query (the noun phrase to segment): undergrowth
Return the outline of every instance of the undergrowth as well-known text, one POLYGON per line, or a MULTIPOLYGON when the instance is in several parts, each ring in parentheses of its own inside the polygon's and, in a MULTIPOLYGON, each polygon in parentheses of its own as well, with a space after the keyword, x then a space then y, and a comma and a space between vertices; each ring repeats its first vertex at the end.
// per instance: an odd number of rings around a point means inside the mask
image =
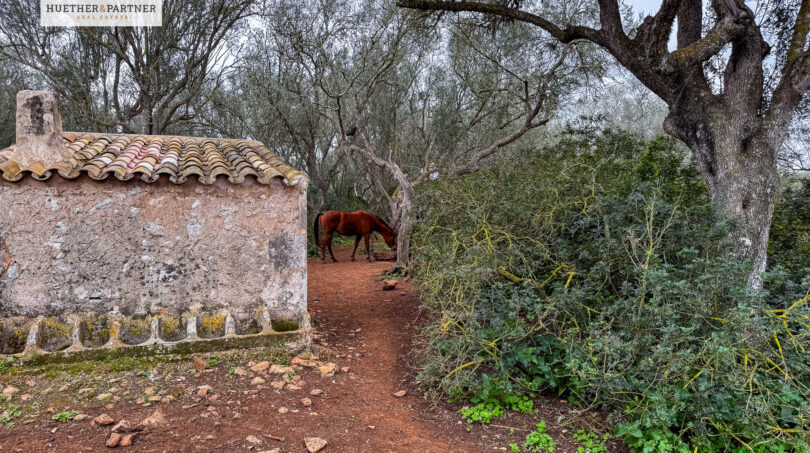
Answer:
POLYGON ((419 189, 420 224, 414 236, 414 277, 421 285, 424 304, 434 319, 423 335, 421 379, 451 399, 473 399, 474 405, 462 414, 469 420, 489 421, 507 406, 488 397, 494 375, 511 384, 515 395, 542 393, 561 396, 573 403, 607 409, 621 421, 616 432, 632 448, 642 451, 788 451, 807 451, 810 422, 810 297, 806 255, 784 249, 806 245, 805 210, 794 207, 808 196, 800 191, 778 207, 776 233, 770 247, 777 263, 768 270, 763 291, 752 292, 746 288, 749 264, 732 259, 727 236, 735 227, 734 219, 722 219, 713 209, 698 170, 668 137, 645 142, 626 133, 569 131, 554 147, 502 158, 487 170, 461 178, 431 181, 419 189))
POLYGON ((536 425, 536 429, 532 431, 527 435, 523 445, 528 451, 535 452, 544 452, 542 451, 553 452, 556 450, 556 444, 552 437, 546 432, 546 425, 545 421, 542 421, 536 425))
POLYGON ((458 410, 463 419, 470 423, 478 422, 486 424, 491 423, 492 419, 504 415, 509 410, 527 414, 538 412, 534 407, 534 403, 529 397, 514 390, 508 379, 494 378, 484 375, 482 378, 484 383, 480 392, 470 398, 470 402, 475 405, 458 410))
POLYGON ((594 433, 579 429, 572 437, 573 442, 580 444, 577 449, 577 453, 600 453, 608 451, 606 443, 611 437, 609 433, 603 434, 601 437, 594 433))

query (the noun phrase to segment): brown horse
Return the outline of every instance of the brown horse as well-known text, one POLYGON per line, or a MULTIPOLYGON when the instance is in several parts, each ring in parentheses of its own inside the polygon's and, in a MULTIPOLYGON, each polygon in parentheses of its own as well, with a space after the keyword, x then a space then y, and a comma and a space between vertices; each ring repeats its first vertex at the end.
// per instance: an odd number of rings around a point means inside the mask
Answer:
POLYGON ((381 219, 364 211, 357 211, 350 213, 335 211, 328 211, 317 214, 313 227, 316 244, 322 249, 322 261, 326 262, 326 250, 328 250, 333 262, 336 262, 331 246, 333 232, 346 236, 355 236, 355 244, 350 260, 355 261, 355 255, 361 236, 364 238, 366 250, 368 255, 368 261, 372 262, 369 240, 371 233, 375 231, 381 233, 386 243, 392 250, 396 250, 396 237, 390 227, 381 219), (319 228, 323 229, 323 240, 320 239, 319 228))

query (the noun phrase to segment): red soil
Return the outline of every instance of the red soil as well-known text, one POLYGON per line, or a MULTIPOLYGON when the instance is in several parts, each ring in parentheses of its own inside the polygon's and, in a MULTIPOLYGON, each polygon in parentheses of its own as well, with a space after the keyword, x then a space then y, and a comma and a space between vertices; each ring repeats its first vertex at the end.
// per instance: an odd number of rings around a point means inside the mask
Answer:
MULTIPOLYGON (((422 397, 408 359, 420 322, 417 296, 410 284, 402 283, 393 291, 382 292, 381 274, 391 263, 369 263, 364 259, 348 262, 348 248, 335 251, 340 262, 327 264, 312 260, 309 264, 309 309, 319 338, 314 343, 323 343, 339 357, 329 360, 352 370, 325 379, 308 367, 299 372, 306 384, 302 390, 275 390, 269 383, 279 377, 267 376, 267 384, 251 387, 249 378, 229 374, 227 366, 216 366, 212 372, 190 373, 191 363, 184 363, 147 378, 133 372, 123 375, 120 387, 133 389, 132 397, 122 397, 109 408, 94 399, 85 407, 73 407, 90 416, 107 413, 117 420, 125 418, 135 425, 160 407, 168 423, 137 433, 132 447, 117 447, 126 451, 262 451, 280 447, 282 452, 305 452, 303 437, 320 437, 330 442, 323 452, 469 452, 504 451, 510 442, 520 443, 538 420, 546 420, 561 452, 577 450, 567 440, 579 426, 556 424, 563 416, 571 422, 572 410, 560 400, 538 400, 539 414, 499 417, 491 426, 462 424, 455 408, 442 403, 433 406, 422 397), (146 405, 133 398, 151 384, 170 394, 179 389, 186 392, 174 402, 146 405), (213 387, 209 396, 198 397, 193 387, 206 384, 213 387), (253 446, 245 437, 256 436, 262 443, 253 446), (300 401, 304 397, 312 399, 311 407, 303 407, 300 401), (322 389, 324 394, 310 397, 310 389, 322 389), (408 395, 398 398, 392 394, 405 389, 408 395), (283 406, 291 410, 283 415, 277 410, 283 406)), ((0 427, 0 451, 103 451, 111 428, 93 426, 89 420, 60 423, 50 419, 48 396, 23 388, 14 398, 20 405, 20 393, 33 393, 42 410, 24 423, 18 418, 13 428, 0 427)), ((36 390, 59 384, 37 377, 36 390)), ((599 424, 600 417, 587 417, 599 424)))

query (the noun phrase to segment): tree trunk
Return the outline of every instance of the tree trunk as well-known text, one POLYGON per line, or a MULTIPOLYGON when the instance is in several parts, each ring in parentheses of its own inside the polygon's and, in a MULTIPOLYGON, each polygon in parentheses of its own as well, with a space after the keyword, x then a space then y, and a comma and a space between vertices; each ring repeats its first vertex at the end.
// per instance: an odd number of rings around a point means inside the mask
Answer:
POLYGON ((391 201, 392 223, 392 228, 396 231, 397 249, 397 259, 396 264, 403 272, 407 272, 409 266, 410 250, 409 251, 414 222, 412 212, 413 206, 414 188, 410 186, 408 187, 400 187, 398 193, 391 201))
POLYGON ((326 195, 325 194, 326 189, 322 186, 319 183, 316 189, 315 206, 315 212, 319 213, 324 209, 326 195))
POLYGON ((767 248, 771 220, 778 192, 779 180, 776 155, 781 143, 770 143, 767 133, 760 129, 761 123, 755 118, 747 119, 718 104, 702 105, 700 100, 672 110, 663 125, 667 132, 687 144, 700 166, 707 183, 710 198, 721 213, 738 222, 729 239, 734 243, 734 253, 737 258, 748 260, 753 264, 748 283, 750 288, 759 289, 762 285, 761 273, 765 271, 767 262, 767 248))

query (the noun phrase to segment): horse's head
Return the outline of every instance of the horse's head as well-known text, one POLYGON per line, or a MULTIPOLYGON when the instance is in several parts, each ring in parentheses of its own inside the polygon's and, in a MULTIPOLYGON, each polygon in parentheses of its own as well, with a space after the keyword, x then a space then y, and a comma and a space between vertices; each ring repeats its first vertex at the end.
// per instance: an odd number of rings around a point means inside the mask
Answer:
POLYGON ((384 239, 386 243, 391 250, 396 251, 397 249, 397 241, 396 236, 392 231, 388 230, 388 231, 382 233, 384 239))

